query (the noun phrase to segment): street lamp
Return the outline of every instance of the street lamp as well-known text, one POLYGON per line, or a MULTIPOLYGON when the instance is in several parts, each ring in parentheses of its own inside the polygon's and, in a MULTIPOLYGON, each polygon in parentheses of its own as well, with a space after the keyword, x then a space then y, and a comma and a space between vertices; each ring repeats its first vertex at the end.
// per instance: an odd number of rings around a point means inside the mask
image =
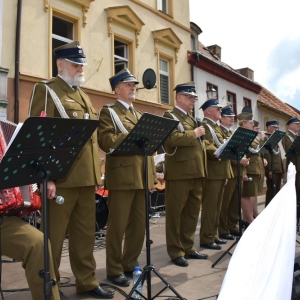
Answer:
POLYGON ((217 97, 217 93, 216 88, 215 90, 213 86, 210 86, 206 92, 207 93, 207 97, 208 101, 210 99, 216 99, 217 97))

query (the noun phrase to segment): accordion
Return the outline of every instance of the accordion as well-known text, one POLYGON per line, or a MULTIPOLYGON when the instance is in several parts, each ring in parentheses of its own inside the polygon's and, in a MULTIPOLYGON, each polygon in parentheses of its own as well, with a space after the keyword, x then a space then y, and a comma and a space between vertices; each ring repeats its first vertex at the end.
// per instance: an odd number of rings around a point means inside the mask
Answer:
MULTIPOLYGON (((41 200, 38 194, 38 188, 37 184, 32 184, 23 186, 0 190, 0 215, 12 215, 16 216, 21 217, 28 215, 34 211, 41 209, 41 200)), ((0 163, 7 149, 7 145, 8 145, 15 130, 17 126, 16 124, 0 118, 0 163)))

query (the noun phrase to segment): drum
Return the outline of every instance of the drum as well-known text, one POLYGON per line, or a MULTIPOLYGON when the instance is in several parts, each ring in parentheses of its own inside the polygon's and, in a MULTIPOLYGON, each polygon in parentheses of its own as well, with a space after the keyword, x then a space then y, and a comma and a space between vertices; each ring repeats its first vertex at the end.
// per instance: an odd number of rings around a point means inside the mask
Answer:
POLYGON ((108 213, 109 213, 107 205, 107 200, 108 192, 106 189, 105 191, 103 187, 96 191, 96 197, 95 201, 96 207, 96 229, 95 227, 96 232, 100 231, 105 227, 107 223, 108 213))

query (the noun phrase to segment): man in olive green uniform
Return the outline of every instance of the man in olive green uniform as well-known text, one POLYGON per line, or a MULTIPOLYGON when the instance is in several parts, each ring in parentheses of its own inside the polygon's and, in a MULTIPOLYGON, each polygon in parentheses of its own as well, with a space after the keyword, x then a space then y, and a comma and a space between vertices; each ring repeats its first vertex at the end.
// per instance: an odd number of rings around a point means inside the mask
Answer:
MULTIPOLYGON (((266 194, 265 205, 266 207, 272 199, 279 191, 281 189, 282 179, 284 175, 284 168, 279 145, 276 145, 273 150, 273 167, 271 161, 271 153, 265 153, 264 156, 268 163, 265 168, 265 172, 267 188, 266 194)), ((272 120, 265 123, 266 124, 267 133, 271 134, 278 129, 278 124, 276 120, 272 120)))
MULTIPOLYGON (((44 279, 38 275, 38 271, 44 269, 44 251, 43 234, 38 230, 29 224, 17 217, 11 216, 4 216, 2 223, 0 226, 1 234, 1 254, 22 262, 22 266, 25 270, 26 277, 33 300, 40 300, 45 298, 44 291, 44 279)), ((50 280, 55 280, 55 275, 53 265, 50 242, 49 245, 49 264, 50 280)), ((57 284, 52 287, 52 300, 60 300, 57 284)))
MULTIPOLYGON (((231 160, 231 165, 234 176, 233 178, 229 178, 225 187, 220 215, 219 228, 219 236, 223 239, 232 240, 234 239, 233 235, 239 235, 239 229, 236 225, 239 217, 239 203, 240 199, 238 199, 238 168, 236 160, 231 160)), ((222 132, 224 139, 228 139, 232 134, 231 127, 234 122, 234 117, 235 115, 230 105, 222 108, 220 123, 220 128, 222 132)), ((240 187, 242 191, 242 175, 245 174, 245 166, 249 164, 248 158, 242 158, 240 161, 240 187)))
POLYGON ((221 108, 218 99, 208 99, 201 107, 204 113, 203 124, 205 128, 205 141, 207 146, 206 150, 207 156, 207 164, 208 176, 203 181, 202 204, 200 235, 200 246, 210 249, 216 250, 220 250, 221 248, 220 244, 225 244, 227 240, 220 239, 218 233, 220 214, 224 190, 226 180, 233 177, 233 174, 229 160, 223 160, 216 158, 214 152, 224 143, 224 139, 220 127, 217 122, 221 119, 221 108))
MULTIPOLYGON (((283 137, 282 142, 283 147, 286 153, 288 150, 293 142, 299 134, 300 126, 300 120, 296 117, 289 119, 286 125, 288 125, 288 130, 285 136, 283 137)), ((300 154, 297 155, 297 160, 296 173, 297 171, 296 178, 296 185, 297 201, 299 204, 300 200, 300 154)), ((287 156, 286 161, 286 171, 288 168, 288 166, 291 161, 294 165, 296 164, 296 160, 293 156, 293 158, 288 158, 287 156)))
POLYGON ((126 275, 131 276, 135 266, 139 265, 138 258, 141 252, 144 240, 146 219, 145 212, 145 189, 152 189, 157 181, 153 157, 147 157, 148 161, 148 186, 145 186, 144 177, 144 155, 133 155, 115 156, 111 155, 112 152, 136 125, 142 114, 131 105, 135 98, 137 79, 132 75, 128 69, 124 69, 109 79, 117 100, 114 104, 104 106, 100 111, 100 124, 98 130, 98 140, 100 148, 106 153, 105 176, 105 188, 109 190, 108 199, 109 216, 108 217, 106 237, 106 263, 107 279, 116 285, 125 286, 129 286, 129 281, 126 275), (124 247, 122 245, 125 234, 124 247))
MULTIPOLYGON (((101 184, 100 161, 97 140, 97 132, 95 131, 82 150, 66 177, 55 182, 48 182, 47 198, 53 198, 55 194, 61 195, 65 200, 63 205, 59 205, 54 201, 49 202, 49 238, 51 242, 56 278, 60 283, 59 269, 63 244, 66 232, 68 232, 69 251, 71 267, 76 279, 76 287, 77 293, 87 293, 95 297, 112 298, 114 293, 100 287, 95 275, 96 262, 93 255, 95 234, 95 186, 101 184)), ((46 82, 40 82, 34 88, 30 104, 29 116, 40 116, 42 110, 49 117, 59 117, 97 120, 97 114, 87 94, 79 87, 84 81, 83 67, 86 63, 84 52, 77 41, 54 49, 58 71, 58 76, 46 82)), ((61 292, 61 299, 68 299, 61 292)))
POLYGON ((176 106, 171 110, 165 112, 164 117, 175 119, 180 122, 165 142, 164 146, 166 153, 165 157, 166 203, 166 233, 167 251, 171 259, 176 265, 184 267, 189 266, 185 257, 193 259, 205 259, 209 256, 197 252, 194 246, 194 238, 199 215, 202 186, 202 179, 207 175, 206 164, 206 155, 204 145, 200 138, 205 134, 204 127, 198 125, 196 121, 191 115, 194 105, 197 100, 197 96, 194 82, 191 82, 183 84, 177 85, 174 90, 176 91, 176 106))

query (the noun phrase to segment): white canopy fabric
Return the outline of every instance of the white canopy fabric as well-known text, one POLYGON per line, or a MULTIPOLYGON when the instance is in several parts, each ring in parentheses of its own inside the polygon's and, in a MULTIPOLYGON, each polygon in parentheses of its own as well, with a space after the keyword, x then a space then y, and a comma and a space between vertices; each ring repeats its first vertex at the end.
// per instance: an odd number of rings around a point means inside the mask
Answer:
POLYGON ((249 226, 239 241, 231 259, 222 284, 218 300, 286 300, 291 298, 295 252, 296 230, 296 202, 295 179, 295 169, 294 165, 290 164, 289 169, 288 181, 270 203, 249 226))

